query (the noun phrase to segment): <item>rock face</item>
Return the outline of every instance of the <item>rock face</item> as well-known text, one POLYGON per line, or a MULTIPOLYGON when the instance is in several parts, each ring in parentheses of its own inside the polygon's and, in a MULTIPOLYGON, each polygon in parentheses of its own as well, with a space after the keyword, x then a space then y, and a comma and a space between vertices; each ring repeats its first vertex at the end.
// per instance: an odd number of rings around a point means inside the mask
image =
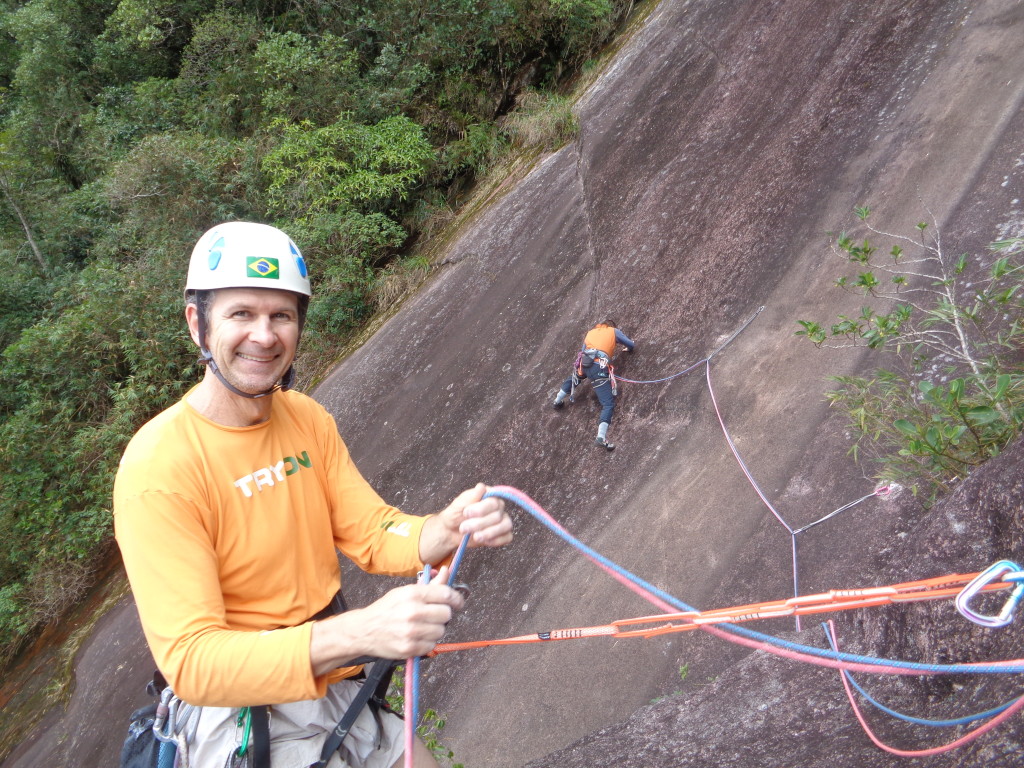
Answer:
MULTIPOLYGON (((724 606, 793 595, 792 538, 755 495, 726 446, 710 394, 752 475, 793 529, 873 490, 826 411, 824 377, 857 370, 876 361, 815 349, 793 335, 797 319, 857 311, 859 304, 830 286, 838 273, 824 234, 850 226, 852 206, 865 203, 880 214, 882 228, 904 232, 931 212, 956 249, 981 253, 995 233, 1021 227, 1024 52, 1016 41, 1024 29, 1024 8, 1018 3, 904 3, 736 2, 660 2, 577 104, 581 135, 480 214, 450 248, 453 265, 443 269, 316 393, 333 410, 363 470, 389 497, 411 509, 430 510, 475 480, 514 485, 527 492, 586 544, 698 608, 724 606), (624 385, 611 435, 619 447, 610 455, 593 447, 598 408, 589 393, 559 413, 549 405, 589 325, 610 313, 639 346, 616 362, 620 376, 647 381, 675 374, 709 354, 763 305, 765 309, 709 366, 660 384, 624 385)), ((658 696, 723 676, 745 653, 715 639, 687 636, 622 642, 596 640, 454 654, 430 662, 423 699, 449 718, 443 738, 467 766, 519 766, 626 717, 658 696)), ((473 554, 463 568, 474 594, 468 610, 451 628, 452 639, 494 637, 605 622, 652 612, 649 606, 597 571, 527 518, 519 518, 516 545, 506 552, 473 554)), ((885 583, 878 560, 902 538, 915 539, 923 513, 904 498, 868 501, 799 536, 796 559, 800 592, 885 583)), ((779 764, 822 765, 836 761, 833 718, 785 713, 807 695, 770 708, 777 729, 813 734, 800 761, 778 754, 779 764)), ((980 571, 999 547, 962 538, 959 526, 943 518, 949 543, 960 548, 953 570, 980 571)), ((937 574, 926 550, 901 562, 896 582, 937 574)), ((710 703, 742 720, 756 718, 747 702, 719 689, 710 703)), ((739 747, 734 728, 720 730, 707 748, 722 756, 739 747)), ((888 639, 922 630, 887 614, 878 631, 888 639)), ((586 752, 590 765, 617 765, 625 754, 600 749, 586 752)), ((903 761, 869 747, 875 765, 903 761)), ((799 634, 806 642, 823 640, 813 622, 799 634)), ((767 631, 794 630, 793 622, 779 622, 767 631)), ((847 740, 867 743, 852 725, 847 740)))
MULTIPOLYGON (((939 766, 1018 766, 1024 749, 1024 725, 1018 716, 966 746, 940 756, 907 760, 874 748, 857 724, 835 671, 798 665, 758 650, 707 683, 684 681, 678 694, 639 709, 625 721, 600 730, 563 749, 529 763, 527 768, 588 768, 598 766, 649 768, 723 765, 756 768, 816 765, 869 768, 901 764, 939 766)), ((1020 553, 1024 544, 1024 443, 1017 444, 974 474, 952 496, 925 514, 912 503, 900 505, 886 527, 892 541, 871 559, 878 583, 898 583, 910 566, 931 574, 955 573, 966 562, 993 562, 1008 553, 1020 553)), ((914 661, 976 661, 1024 658, 1024 641, 1013 626, 998 630, 978 628, 959 616, 949 603, 883 608, 835 617, 836 631, 842 650, 914 661)), ((936 720, 964 717, 985 711, 1020 695, 1017 681, 963 676, 896 680, 856 673, 853 678, 889 708, 915 717, 936 720)), ((943 745, 966 733, 966 729, 933 728, 903 723, 864 705, 870 724, 882 741, 901 750, 921 750, 943 745)), ((787 639, 824 647, 823 631, 815 639, 808 631, 778 633, 787 639)), ((985 607, 996 613, 1002 601, 985 607)))
MULTIPOLYGON (((707 608, 774 599, 815 592, 979 570, 1000 557, 1020 558, 1020 449, 1013 449, 957 491, 957 500, 925 513, 910 496, 869 500, 798 536, 794 569, 793 538, 758 498, 727 447, 715 408, 764 495, 793 529, 872 491, 873 483, 845 455, 848 445, 824 404, 825 378, 875 364, 870 358, 819 350, 793 336, 798 318, 828 320, 860 305, 831 286, 838 273, 824 233, 850 227, 852 206, 869 204, 882 228, 903 233, 932 215, 954 250, 982 253, 988 241, 1024 230, 1024 5, 1018 0, 836 0, 665 0, 652 7, 576 105, 581 135, 486 207, 456 236, 431 280, 313 394, 332 410, 360 468, 387 499, 412 512, 430 512, 477 480, 519 486, 586 544, 691 605, 707 608), (623 384, 608 453, 593 446, 598 409, 589 391, 560 413, 549 405, 588 327, 610 314, 638 343, 637 351, 615 362, 621 377, 662 380, 704 359, 762 306, 764 310, 710 365, 656 384, 623 384)), ((443 740, 471 768, 555 764, 586 765, 885 766, 909 763, 871 746, 849 714, 834 672, 805 668, 695 633, 644 640, 589 640, 449 654, 427 663, 422 704, 447 716, 443 740)), ((516 542, 504 551, 469 554, 461 574, 473 589, 470 605, 451 625, 450 640, 501 637, 651 614, 653 608, 599 572, 524 515, 517 515, 516 542)), ((843 647, 877 655, 941 660, 1021 655, 1012 634, 971 628, 948 606, 860 611, 837 622, 843 647)), ((4 766, 81 765, 78 754, 114 762, 130 705, 75 718, 53 712, 4 766)), ((83 650, 72 711, 112 690, 142 691, 146 660, 119 665, 124 643, 142 643, 132 610, 121 610, 83 650)), ((887 704, 939 718, 1006 700, 1015 692, 1004 682, 863 680, 887 704)), ((1020 749, 1019 719, 933 765, 1010 765, 1020 749)), ((348 602, 363 605, 392 582, 346 571, 348 602)), ((944 738, 874 717, 884 735, 903 747, 944 738)), ((821 645, 816 622, 775 621, 757 628, 821 645)))

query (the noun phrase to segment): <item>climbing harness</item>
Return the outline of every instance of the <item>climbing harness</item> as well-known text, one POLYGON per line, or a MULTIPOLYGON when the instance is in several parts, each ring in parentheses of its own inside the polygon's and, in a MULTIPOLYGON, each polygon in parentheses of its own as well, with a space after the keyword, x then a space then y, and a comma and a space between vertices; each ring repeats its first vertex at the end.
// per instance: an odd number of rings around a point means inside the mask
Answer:
POLYGON ((586 380, 590 380, 594 388, 610 383, 613 395, 618 395, 617 382, 613 366, 609 357, 605 352, 592 348, 582 348, 578 354, 574 363, 571 378, 571 384, 568 398, 570 402, 575 402, 575 390, 586 380), (596 364, 603 371, 608 371, 606 376, 599 375, 592 379, 585 372, 596 364))
POLYGON ((386 694, 397 661, 380 659, 375 662, 345 713, 328 737, 323 746, 319 760, 313 764, 310 768, 325 768, 334 753, 338 751, 362 710, 368 705, 374 708, 375 717, 379 718, 378 709, 391 710, 386 701, 386 694))
MULTIPOLYGON (((365 678, 342 717, 333 729, 323 745, 319 760, 309 768, 324 768, 335 752, 339 750, 359 715, 365 707, 369 706, 378 724, 378 737, 382 730, 380 723, 380 711, 392 711, 387 701, 387 693, 393 673, 398 663, 393 660, 368 657, 362 657, 353 661, 352 664, 371 664, 370 672, 365 674, 365 678)), ((323 619, 349 610, 340 589, 328 605, 314 616, 312 620, 323 619)))
MULTIPOLYGON (((133 713, 129 723, 129 732, 123 746, 120 768, 171 768, 176 765, 187 766, 189 745, 193 743, 198 729, 200 708, 186 703, 176 696, 160 673, 156 672, 146 689, 159 701, 133 713)), ((342 744, 364 707, 369 706, 380 726, 380 710, 391 711, 386 697, 391 678, 397 662, 370 657, 361 657, 350 662, 352 666, 372 664, 369 674, 360 673, 350 680, 363 681, 341 719, 332 730, 324 744, 319 760, 310 768, 323 768, 342 744)), ((224 768, 270 768, 270 707, 266 705, 240 707, 235 726, 240 733, 238 747, 232 751, 224 768)), ((309 619, 314 622, 348 610, 340 589, 328 605, 309 619)))

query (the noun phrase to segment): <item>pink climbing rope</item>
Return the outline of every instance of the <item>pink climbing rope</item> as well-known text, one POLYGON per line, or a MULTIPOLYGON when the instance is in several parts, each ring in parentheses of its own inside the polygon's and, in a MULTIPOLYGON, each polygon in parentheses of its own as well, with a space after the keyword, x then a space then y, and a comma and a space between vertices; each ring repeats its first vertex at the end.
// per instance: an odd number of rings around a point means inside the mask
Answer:
MULTIPOLYGON (((1001 724, 1014 715, 1024 707, 1024 697, 1019 698, 1015 703, 983 725, 948 743, 937 747, 918 750, 903 750, 887 745, 872 731, 858 705, 850 684, 846 676, 840 672, 840 677, 852 709, 857 719, 865 733, 874 744, 881 749, 892 754, 904 757, 924 757, 936 755, 951 751, 972 741, 1001 724)), ((833 643, 838 648, 833 621, 829 619, 828 624, 833 643)))

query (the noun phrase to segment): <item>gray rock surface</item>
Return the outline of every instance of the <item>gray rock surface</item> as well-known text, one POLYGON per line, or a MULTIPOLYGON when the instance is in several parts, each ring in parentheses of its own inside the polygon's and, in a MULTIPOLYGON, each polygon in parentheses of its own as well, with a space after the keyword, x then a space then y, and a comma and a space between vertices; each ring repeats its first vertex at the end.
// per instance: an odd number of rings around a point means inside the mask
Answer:
MULTIPOLYGON (((1019 715, 961 748, 936 756, 912 758, 894 756, 873 746, 858 725, 835 671, 797 664, 757 650, 707 683, 683 681, 682 692, 641 708, 624 721, 589 734, 568 747, 529 763, 528 768, 578 768, 600 766, 639 768, 726 766, 767 768, 816 765, 870 768, 894 765, 1007 767, 1020 765, 1024 747, 1024 726, 1019 715)), ((889 530, 892 543, 872 558, 877 584, 899 583, 911 563, 923 564, 928 575, 957 573, 965 562, 994 562, 1009 552, 1020 553, 1024 544, 1024 443, 1019 443, 970 477, 953 495, 926 514, 912 503, 902 505, 889 530)), ((835 616, 836 633, 842 650, 896 659, 929 662, 1016 659, 1024 657, 1024 641, 1014 628, 982 629, 960 617, 949 602, 873 609, 835 616)), ((1019 680, 965 675, 906 679, 854 673, 853 678, 887 707, 914 717, 935 720, 959 718, 983 712, 1020 695, 1019 680)), ((903 723, 858 700, 872 728, 886 744, 902 750, 924 750, 944 745, 968 733, 968 728, 935 728, 903 723)), ((779 632, 784 639, 824 647, 824 633, 812 617, 802 633, 779 632)), ((1003 597, 983 606, 987 612, 996 613, 1003 597)))
MULTIPOLYGON (((843 352, 818 350, 793 336, 797 320, 857 311, 861 302, 831 287, 839 266, 828 251, 826 233, 851 226, 854 205, 871 205, 884 229, 907 232, 931 211, 952 247, 980 253, 996 233, 1021 229, 1024 7, 1019 3, 661 2, 578 102, 581 135, 478 215, 449 249, 453 259, 316 393, 335 412, 362 468, 377 486, 407 508, 430 510, 476 479, 521 487, 585 543, 694 606, 714 607, 792 595, 791 537, 758 499, 723 441, 703 369, 662 384, 625 386, 611 434, 619 447, 609 456, 592 446, 598 408, 588 395, 559 414, 548 407, 585 329, 610 313, 639 344, 636 352, 617 361, 620 375, 642 381, 672 375, 706 356, 761 306, 767 309, 711 364, 710 379, 726 425, 761 488, 794 529, 872 490, 824 403, 825 378, 874 363, 843 352)), ((625 642, 593 641, 471 652, 430 662, 424 699, 449 718, 444 737, 467 766, 519 766, 623 719, 658 696, 677 690, 680 666, 689 665, 689 681, 717 679, 746 653, 709 638, 684 637, 625 642)), ((473 589, 473 604, 452 628, 453 639, 491 637, 592 624, 649 613, 651 609, 527 519, 522 519, 510 551, 472 555, 464 568, 473 589)), ((905 500, 868 501, 798 538, 799 591, 883 583, 877 560, 899 538, 916 536, 916 521, 905 500)), ((791 765, 832 765, 831 720, 817 717, 800 727, 821 726, 818 761, 802 758, 791 765)), ((932 575, 928 553, 903 559, 899 581, 932 575)), ((988 563, 964 543, 958 571, 979 570, 988 563)), ((745 699, 719 698, 716 705, 748 718, 745 699)), ((734 731, 722 729, 709 749, 725 755, 734 731)), ((948 526, 946 538, 963 543, 958 527, 948 526)), ((875 765, 902 761, 880 753, 875 765)))

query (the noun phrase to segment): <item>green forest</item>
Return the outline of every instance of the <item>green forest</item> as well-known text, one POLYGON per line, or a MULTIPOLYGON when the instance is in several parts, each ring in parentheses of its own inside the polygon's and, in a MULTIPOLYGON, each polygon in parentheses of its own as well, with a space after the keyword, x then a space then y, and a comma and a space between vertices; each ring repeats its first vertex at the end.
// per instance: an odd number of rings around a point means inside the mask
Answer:
POLYGON ((200 374, 182 319, 182 288, 189 251, 200 234, 219 221, 237 219, 272 223, 288 232, 301 247, 315 281, 299 373, 307 383, 321 374, 368 319, 395 299, 394 283, 427 267, 423 247, 458 211, 475 184, 512 154, 551 148, 571 136, 574 123, 564 89, 621 26, 633 5, 619 0, 123 0, 0 0, 0 431, 0 450, 6 468, 0 480, 0 668, 32 636, 82 598, 103 562, 113 556, 110 498, 114 470, 125 443, 142 423, 181 396, 200 374))

